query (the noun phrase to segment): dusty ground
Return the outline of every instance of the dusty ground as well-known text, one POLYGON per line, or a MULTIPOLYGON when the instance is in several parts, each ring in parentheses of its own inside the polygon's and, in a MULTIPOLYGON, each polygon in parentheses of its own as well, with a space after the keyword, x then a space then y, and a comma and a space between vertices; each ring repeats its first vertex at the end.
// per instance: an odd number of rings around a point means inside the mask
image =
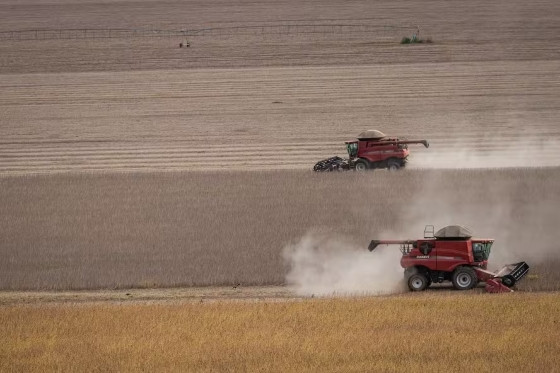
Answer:
POLYGON ((190 1, 114 0, 104 2, 64 0, 43 4, 33 0, 15 1, 3 0, 0 4, 0 31, 60 29, 73 29, 78 40, 63 40, 10 42, 10 34, 0 35, 8 38, 0 47, 3 71, 21 73, 31 72, 126 71, 132 69, 154 70, 210 67, 305 66, 381 64, 451 62, 558 60, 559 50, 553 41, 557 37, 559 6, 555 1, 530 2, 519 1, 434 1, 419 3, 411 0, 377 1, 358 0, 351 3, 338 0, 284 1, 269 0, 254 2, 217 0, 201 2, 190 1), (178 49, 183 38, 130 38, 103 40, 81 39, 83 29, 170 30, 189 30, 219 28, 220 32, 190 38, 191 48, 178 49), (420 48, 402 48, 397 44, 403 36, 410 36, 418 26, 423 38, 431 37, 434 43, 420 48), (273 29, 281 25, 362 25, 370 27, 365 31, 351 27, 320 28, 306 34, 297 29, 273 29), (258 29, 230 29, 234 27, 250 27, 267 26, 265 32, 258 29))
POLYGON ((279 286, 247 287, 239 287, 235 288, 230 287, 205 287, 199 288, 195 287, 173 288, 105 290, 93 291, 75 291, 49 292, 45 291, 37 292, 28 291, 24 292, 0 292, 0 305, 31 304, 52 304, 111 303, 130 303, 136 302, 149 303, 192 302, 203 302, 225 300, 231 301, 235 300, 242 301, 264 301, 271 302, 275 301, 303 299, 307 297, 298 296, 287 288, 279 286))
MULTIPOLYGON (((64 304, 69 305, 100 303, 128 304, 133 303, 200 303, 220 301, 263 302, 295 301, 315 298, 315 295, 299 295, 294 290, 284 286, 258 286, 246 287, 242 286, 236 287, 226 286, 228 287, 193 287, 142 289, 100 290, 76 291, 64 291, 50 292, 46 291, 0 292, 0 306, 21 305, 43 305, 47 304, 60 305, 64 304)), ((426 291, 432 294, 445 294, 457 296, 462 293, 452 289, 451 284, 437 284, 426 291)), ((463 295, 470 295, 474 293, 481 294, 485 293, 483 285, 463 295)), ((353 293, 351 297, 365 297, 369 295, 353 293)), ((406 293, 400 296, 418 296, 418 294, 406 293)), ((338 296, 347 297, 350 294, 338 294, 338 296)), ((525 291, 521 289, 517 291, 525 291)))

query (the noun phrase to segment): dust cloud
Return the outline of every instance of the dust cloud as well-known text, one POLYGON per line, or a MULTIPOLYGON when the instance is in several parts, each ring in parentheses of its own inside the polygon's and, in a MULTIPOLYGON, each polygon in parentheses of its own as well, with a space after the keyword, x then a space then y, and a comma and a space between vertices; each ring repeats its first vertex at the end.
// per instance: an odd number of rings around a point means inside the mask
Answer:
POLYGON ((403 271, 399 264, 401 253, 397 248, 391 247, 379 248, 372 253, 346 239, 337 238, 330 235, 322 235, 318 233, 308 233, 298 242, 284 248, 283 255, 290 268, 286 278, 287 285, 291 287, 297 294, 307 296, 316 296, 382 294, 394 293, 404 290, 403 271))
POLYGON ((490 269, 497 269, 504 265, 520 261, 526 261, 531 265, 537 265, 552 261, 560 261, 560 253, 556 240, 560 210, 557 206, 560 201, 556 188, 558 184, 557 177, 546 177, 547 170, 516 169, 508 171, 500 170, 431 171, 423 181, 421 186, 410 203, 398 214, 398 224, 389 235, 397 239, 414 239, 422 237, 425 225, 434 225, 436 230, 443 227, 456 224, 468 227, 476 238, 491 238, 495 240, 489 261, 490 269))
POLYGON ((436 229, 453 224, 465 225, 470 228, 476 237, 495 239, 489 263, 496 268, 508 263, 524 260, 534 264, 541 264, 551 260, 560 261, 560 254, 555 239, 560 218, 558 183, 558 168, 560 164, 560 141, 557 136, 537 133, 525 133, 522 137, 509 133, 494 134, 464 142, 458 141, 452 143, 435 141, 427 151, 414 151, 409 164, 411 169, 423 169, 430 175, 424 179, 411 201, 399 215, 399 234, 405 233, 412 239, 421 235, 426 224, 434 224, 436 229))
POLYGON ((432 142, 430 149, 412 150, 408 166, 413 169, 464 169, 537 167, 560 167, 560 141, 555 139, 533 138, 510 140, 505 137, 496 136, 493 140, 481 139, 465 143, 459 142, 432 142))
MULTIPOLYGON (((525 260, 532 268, 560 262, 560 250, 557 243, 558 225, 560 218, 560 142, 552 139, 509 145, 500 144, 501 148, 486 152, 476 149, 468 150, 458 144, 454 150, 447 148, 444 155, 435 146, 429 148, 435 153, 415 152, 410 168, 391 177, 389 173, 380 175, 386 188, 397 190, 404 203, 394 204, 396 218, 389 229, 384 228, 382 232, 369 232, 371 238, 400 240, 423 238, 425 225, 434 225, 436 231, 448 225, 463 225, 470 229, 476 238, 495 239, 489 261, 489 270, 496 270, 507 264, 525 260)), ((313 295, 354 294, 358 293, 379 294, 397 292, 403 288, 403 271, 399 262, 401 254, 396 246, 381 246, 372 253, 366 251, 367 241, 355 245, 349 240, 309 233, 298 242, 284 249, 284 257, 290 268, 285 282, 301 295, 313 295)), ((365 214, 353 215, 356 220, 377 221, 382 213, 373 202, 365 214)))

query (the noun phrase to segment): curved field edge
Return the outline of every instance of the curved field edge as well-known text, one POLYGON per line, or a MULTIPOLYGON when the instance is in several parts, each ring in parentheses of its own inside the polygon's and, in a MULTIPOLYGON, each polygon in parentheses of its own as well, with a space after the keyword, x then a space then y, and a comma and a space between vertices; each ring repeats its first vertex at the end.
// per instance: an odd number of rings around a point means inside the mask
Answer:
POLYGON ((6 342, 0 345, 0 370, 28 371, 65 370, 73 371, 98 369, 112 371, 135 370, 197 371, 418 371, 422 370, 441 371, 555 371, 560 364, 558 341, 560 337, 560 298, 557 293, 492 295, 488 294, 426 294, 372 298, 327 299, 274 303, 250 303, 228 302, 178 304, 106 304, 41 306, 0 306, 0 331, 6 342))

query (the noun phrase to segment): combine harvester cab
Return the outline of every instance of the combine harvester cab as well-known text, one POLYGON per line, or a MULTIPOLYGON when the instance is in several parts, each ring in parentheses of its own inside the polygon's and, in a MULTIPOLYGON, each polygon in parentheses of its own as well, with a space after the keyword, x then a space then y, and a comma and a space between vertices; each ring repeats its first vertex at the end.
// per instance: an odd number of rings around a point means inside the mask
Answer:
POLYGON ((364 171, 370 169, 381 169, 398 170, 406 165, 410 152, 408 149, 408 144, 423 144, 427 149, 429 146, 428 140, 407 140, 389 137, 377 130, 369 130, 361 133, 356 140, 345 142, 349 158, 345 159, 336 156, 317 162, 312 170, 317 171, 337 171, 354 169, 357 171, 364 171))
POLYGON ((423 291, 433 283, 440 283, 449 280, 457 290, 468 290, 474 288, 480 282, 486 282, 485 290, 494 293, 513 292, 511 288, 529 272, 528 263, 522 262, 507 265, 495 272, 487 271, 487 265, 494 239, 486 239, 472 238, 471 232, 465 227, 453 225, 441 229, 434 234, 434 226, 426 226, 423 239, 411 240, 372 240, 369 245, 369 251, 373 251, 380 245, 399 245, 402 253, 401 261, 408 287, 412 291, 423 291))

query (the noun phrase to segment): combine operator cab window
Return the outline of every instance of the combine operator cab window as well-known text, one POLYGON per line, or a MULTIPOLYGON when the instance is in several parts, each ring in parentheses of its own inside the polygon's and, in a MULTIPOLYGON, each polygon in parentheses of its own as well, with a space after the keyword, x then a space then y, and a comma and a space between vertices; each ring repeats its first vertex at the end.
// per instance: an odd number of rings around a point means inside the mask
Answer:
POLYGON ((358 148, 358 143, 354 143, 356 142, 352 143, 348 143, 347 146, 347 150, 350 157, 350 158, 354 158, 357 156, 358 148))
POLYGON ((477 261, 481 261, 488 260, 489 257, 492 244, 491 242, 487 243, 476 242, 472 244, 473 255, 476 262, 477 261))

